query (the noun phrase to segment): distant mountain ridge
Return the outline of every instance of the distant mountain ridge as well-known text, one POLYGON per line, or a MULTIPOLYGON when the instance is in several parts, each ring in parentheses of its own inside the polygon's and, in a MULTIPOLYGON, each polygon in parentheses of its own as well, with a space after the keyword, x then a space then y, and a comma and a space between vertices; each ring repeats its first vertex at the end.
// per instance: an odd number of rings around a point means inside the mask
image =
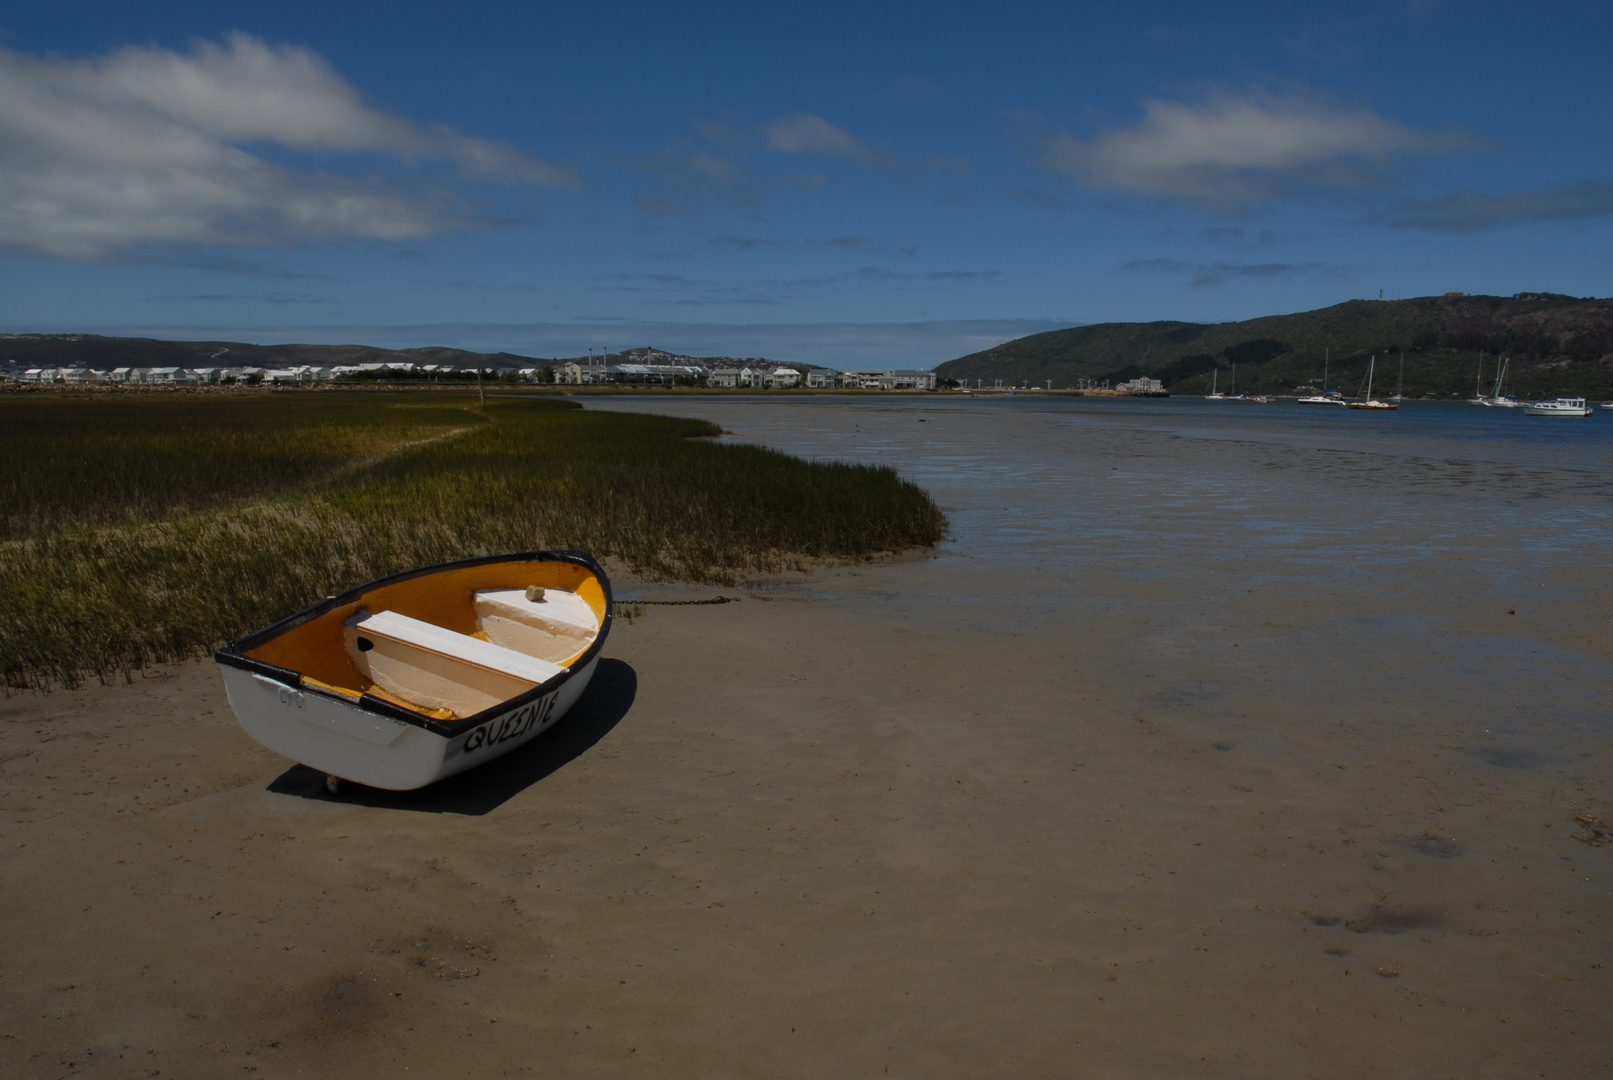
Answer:
POLYGON ((527 367, 558 366, 568 362, 677 364, 731 359, 726 357, 695 358, 647 347, 569 358, 539 358, 504 352, 487 353, 435 346, 396 350, 355 344, 326 345, 314 344, 258 345, 232 341, 184 341, 85 334, 4 334, 0 336, 0 365, 12 364, 22 367, 81 367, 105 370, 121 367, 242 367, 282 368, 301 366, 327 367, 379 363, 435 365, 472 369, 479 367, 500 371, 527 367))
POLYGON ((1613 398, 1613 299, 1580 299, 1552 294, 1527 293, 1508 298, 1457 294, 1392 301, 1352 301, 1313 311, 1218 324, 1171 322, 1095 324, 1027 336, 938 365, 937 376, 981 384, 1073 386, 1078 379, 1116 382, 1142 375, 1159 378, 1174 392, 1199 393, 1218 369, 1221 390, 1227 389, 1228 368, 1237 363, 1239 389, 1282 393, 1321 382, 1325 353, 1330 354, 1328 382, 1334 387, 1354 392, 1371 356, 1379 357, 1377 388, 1393 392, 1401 351, 1405 357, 1406 396, 1451 397, 1474 391, 1480 349, 1486 353, 1486 392, 1499 355, 1509 356, 1507 389, 1523 395, 1613 398))
POLYGON ((231 341, 180 341, 85 334, 0 334, 0 362, 29 367, 85 367, 105 370, 120 367, 252 367, 279 368, 305 365, 326 367, 372 363, 414 363, 502 369, 552 362, 505 353, 485 353, 439 347, 396 350, 364 345, 322 345, 306 344, 260 345, 231 341))

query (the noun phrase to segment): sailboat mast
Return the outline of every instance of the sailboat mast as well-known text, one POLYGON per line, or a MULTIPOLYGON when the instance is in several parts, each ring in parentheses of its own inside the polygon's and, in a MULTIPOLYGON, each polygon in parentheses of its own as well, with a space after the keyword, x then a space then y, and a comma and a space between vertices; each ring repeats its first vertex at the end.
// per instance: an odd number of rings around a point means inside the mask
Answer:
POLYGON ((1322 384, 1322 393, 1325 398, 1327 393, 1328 371, 1328 367, 1330 356, 1330 345, 1325 349, 1324 356, 1324 376, 1322 384))
POLYGON ((1396 401, 1399 402, 1403 396, 1404 355, 1403 349, 1400 354, 1399 376, 1397 382, 1397 388, 1396 401))
POLYGON ((1481 349, 1479 353, 1478 366, 1475 385, 1475 398, 1482 398, 1482 368, 1484 351, 1481 349))

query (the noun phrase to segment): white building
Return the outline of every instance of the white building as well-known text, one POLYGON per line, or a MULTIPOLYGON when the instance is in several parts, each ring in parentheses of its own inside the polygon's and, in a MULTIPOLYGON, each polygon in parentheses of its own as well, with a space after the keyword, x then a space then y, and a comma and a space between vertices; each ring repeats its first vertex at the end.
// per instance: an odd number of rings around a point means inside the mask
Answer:
POLYGON ((608 374, 609 365, 599 364, 580 364, 575 361, 567 361, 556 369, 557 382, 578 385, 597 384, 609 381, 608 374))
POLYGON ((936 378, 933 371, 885 369, 881 370, 852 370, 839 373, 841 386, 852 388, 890 390, 935 390, 936 378))
POLYGON ((806 376, 806 383, 809 388, 820 389, 833 389, 836 384, 838 372, 832 369, 822 368, 810 369, 806 376))
POLYGON ((263 381, 272 385, 294 385, 312 381, 312 377, 309 373, 309 369, 302 367, 293 367, 280 369, 266 369, 263 374, 263 381))
POLYGON ((1138 377, 1127 382, 1119 383, 1114 387, 1115 390, 1136 395, 1165 395, 1165 389, 1162 381, 1147 377, 1138 377))
POLYGON ((801 372, 791 368, 782 367, 776 369, 766 376, 765 385, 777 388, 792 388, 798 386, 801 380, 801 372))
POLYGON ((935 390, 935 377, 934 371, 916 370, 888 370, 881 373, 878 385, 881 390, 935 390))
POLYGON ((714 369, 706 380, 709 387, 735 388, 739 385, 740 369, 728 367, 714 369))

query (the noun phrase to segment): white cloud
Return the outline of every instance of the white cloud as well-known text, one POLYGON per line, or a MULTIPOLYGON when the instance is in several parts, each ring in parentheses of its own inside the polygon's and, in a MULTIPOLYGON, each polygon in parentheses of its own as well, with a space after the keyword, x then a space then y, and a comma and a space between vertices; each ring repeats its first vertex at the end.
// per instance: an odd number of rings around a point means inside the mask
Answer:
POLYGON ((97 259, 153 244, 273 244, 351 237, 397 241, 474 224, 473 216, 449 192, 422 197, 381 183, 297 170, 267 161, 243 147, 268 144, 303 152, 385 155, 405 162, 438 161, 453 164, 463 176, 545 186, 576 184, 571 167, 539 160, 513 147, 374 109, 323 57, 303 47, 273 47, 249 35, 231 34, 223 43, 199 42, 189 54, 153 47, 132 47, 87 60, 38 59, 0 48, 0 246, 62 258, 97 259))
POLYGON ((1223 94, 1199 105, 1148 99, 1143 119, 1131 127, 1107 131, 1087 141, 1062 132, 1047 142, 1041 164, 1097 188, 1136 192, 1176 199, 1223 212, 1237 212, 1250 202, 1282 196, 1297 185, 1368 185, 1379 181, 1368 165, 1383 167, 1399 154, 1445 152, 1473 145, 1473 140, 1461 134, 1422 132, 1363 109, 1349 109, 1309 97, 1223 94))
POLYGON ((882 161, 883 155, 845 129, 811 113, 799 113, 791 116, 777 118, 761 126, 761 131, 768 147, 783 152, 835 158, 846 158, 870 164, 882 161))

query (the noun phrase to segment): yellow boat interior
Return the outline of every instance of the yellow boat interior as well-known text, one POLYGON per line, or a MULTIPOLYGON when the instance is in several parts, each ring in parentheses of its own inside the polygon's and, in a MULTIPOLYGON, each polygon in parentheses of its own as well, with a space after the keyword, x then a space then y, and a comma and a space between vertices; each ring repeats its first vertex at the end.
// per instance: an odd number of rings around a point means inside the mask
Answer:
MULTIPOLYGON (((482 655, 505 645, 508 639, 490 638, 487 630, 515 624, 490 613, 488 598, 512 597, 518 606, 523 597, 568 610, 574 624, 592 614, 593 628, 560 625, 572 635, 546 635, 538 646, 529 627, 514 642, 515 650, 566 670, 587 652, 605 624, 608 602, 606 590, 596 572, 578 563, 522 558, 444 568, 381 584, 346 597, 329 610, 241 651, 244 656, 299 673, 304 686, 355 701, 366 693, 436 720, 456 720, 475 708, 430 694, 405 695, 383 670, 382 654, 408 653, 402 660, 437 669, 425 677, 440 681, 447 666, 484 680, 500 666, 482 655), (425 637, 414 642, 390 637, 381 649, 364 635, 381 640, 387 630, 379 613, 395 613, 384 618, 408 628, 422 623, 425 637), (459 635, 488 645, 465 644, 459 635)), ((448 670, 449 680, 468 681, 448 670)))

